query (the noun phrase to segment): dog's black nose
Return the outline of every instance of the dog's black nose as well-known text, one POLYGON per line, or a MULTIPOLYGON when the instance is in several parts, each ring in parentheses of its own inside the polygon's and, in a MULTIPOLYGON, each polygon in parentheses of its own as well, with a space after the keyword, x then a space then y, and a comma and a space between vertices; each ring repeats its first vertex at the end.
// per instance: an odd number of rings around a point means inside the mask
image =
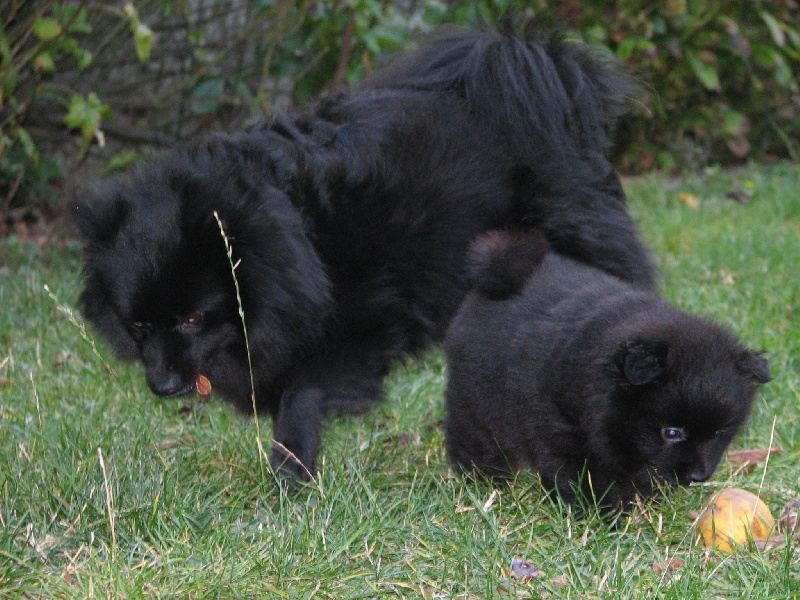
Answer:
POLYGON ((185 386, 180 376, 174 373, 166 373, 156 377, 148 376, 147 379, 148 384, 152 391, 159 396, 166 397, 171 396, 182 395, 185 391, 185 386))

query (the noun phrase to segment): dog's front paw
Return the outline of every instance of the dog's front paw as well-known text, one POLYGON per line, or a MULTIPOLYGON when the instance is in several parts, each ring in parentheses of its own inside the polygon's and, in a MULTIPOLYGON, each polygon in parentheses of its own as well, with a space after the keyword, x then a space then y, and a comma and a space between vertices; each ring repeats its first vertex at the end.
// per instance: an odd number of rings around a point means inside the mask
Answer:
POLYGON ((274 424, 272 445, 271 466, 279 477, 292 484, 298 486, 313 479, 314 466, 319 449, 322 424, 321 404, 325 394, 317 387, 300 387, 288 390, 282 399, 281 407, 274 424))
POLYGON ((277 441, 273 441, 273 445, 270 462, 272 468, 282 481, 293 487, 300 487, 309 481, 313 480, 313 465, 304 463, 298 456, 285 446, 277 441))

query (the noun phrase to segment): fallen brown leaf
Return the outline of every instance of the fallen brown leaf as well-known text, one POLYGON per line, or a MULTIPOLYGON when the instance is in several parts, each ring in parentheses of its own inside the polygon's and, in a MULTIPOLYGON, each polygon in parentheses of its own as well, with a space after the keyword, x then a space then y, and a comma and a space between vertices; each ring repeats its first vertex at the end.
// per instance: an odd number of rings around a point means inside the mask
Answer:
POLYGON ((797 496, 786 504, 781 511, 778 520, 778 530, 785 535, 794 539, 800 541, 800 527, 798 527, 798 515, 800 512, 800 496, 797 496))
POLYGON ((780 453, 781 449, 777 447, 761 448, 743 450, 731 451, 727 452, 727 462, 734 467, 739 467, 751 463, 764 462, 770 456, 780 453))
POLYGON ((772 536, 765 540, 758 540, 755 542, 757 547, 762 551, 774 548, 783 545, 786 541, 784 537, 780 536, 772 536))
POLYGON ((60 368, 65 366, 71 356, 70 351, 65 350, 55 353, 53 360, 53 366, 56 368, 60 368))
POLYGON ((169 449, 188 444, 195 442, 195 438, 191 435, 187 435, 176 439, 168 440, 164 440, 156 443, 156 447, 159 449, 169 449))
POLYGON ((735 188, 728 191, 726 195, 728 198, 736 201, 742 204, 748 204, 751 200, 755 192, 751 189, 747 189, 735 188))
POLYGON ((509 573, 512 578, 524 582, 543 577, 543 573, 535 568, 533 564, 527 561, 520 559, 514 559, 509 573))
POLYGON ((743 134, 727 140, 728 147, 734 156, 740 158, 744 158, 749 154, 751 146, 747 138, 743 134))
POLYGON ((660 575, 666 572, 670 572, 675 571, 679 569, 684 565, 684 561, 680 559, 676 558, 672 558, 668 560, 663 562, 657 561, 653 563, 653 570, 656 575, 660 575))
POLYGON ((700 204, 700 200, 698 196, 694 194, 686 192, 680 192, 678 195, 678 200, 685 204, 691 208, 698 208, 700 204))

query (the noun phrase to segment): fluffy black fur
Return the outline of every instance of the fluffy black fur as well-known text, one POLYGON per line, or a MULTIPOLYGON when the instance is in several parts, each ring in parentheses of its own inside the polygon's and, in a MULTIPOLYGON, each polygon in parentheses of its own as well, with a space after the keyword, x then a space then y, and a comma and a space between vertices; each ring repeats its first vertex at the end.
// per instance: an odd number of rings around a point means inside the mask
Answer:
POLYGON ((723 453, 749 415, 758 384, 771 380, 768 366, 760 353, 746 349, 731 333, 712 322, 673 308, 656 293, 636 288, 601 271, 550 252, 545 238, 534 232, 513 234, 493 232, 478 239, 470 256, 470 271, 475 291, 469 294, 452 323, 445 342, 449 371, 446 414, 446 441, 450 459, 462 468, 491 476, 506 475, 526 465, 539 472, 545 486, 557 489, 566 500, 574 500, 576 490, 612 506, 626 505, 637 494, 650 495, 656 482, 684 484, 707 480, 713 473, 723 453))
POLYGON ((232 136, 220 135, 171 152, 74 204, 72 214, 86 241, 82 311, 124 359, 143 361, 149 386, 160 396, 191 395, 197 374, 207 375, 217 392, 246 412, 253 410, 247 352, 230 269, 214 213, 218 213, 231 240, 252 359, 256 406, 274 417, 273 465, 291 475, 308 478, 317 456, 323 415, 330 410, 362 411, 381 395, 382 380, 394 359, 439 341, 467 290, 463 258, 473 237, 487 230, 515 225, 540 227, 557 250, 646 288, 654 286, 655 271, 626 210, 623 190, 606 156, 608 133, 629 90, 624 77, 579 45, 537 35, 453 30, 442 33, 431 44, 375 74, 352 92, 327 98, 301 114, 275 118, 259 129, 232 136))

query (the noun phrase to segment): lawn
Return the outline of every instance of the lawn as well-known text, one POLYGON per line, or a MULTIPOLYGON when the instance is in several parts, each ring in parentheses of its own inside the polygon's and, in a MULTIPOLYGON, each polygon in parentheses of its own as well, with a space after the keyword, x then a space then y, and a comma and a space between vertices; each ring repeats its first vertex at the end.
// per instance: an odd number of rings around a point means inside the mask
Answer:
POLYGON ((776 516, 800 489, 800 166, 781 164, 729 172, 713 170, 681 178, 647 177, 626 182, 631 209, 662 270, 664 294, 679 307, 727 323, 749 346, 767 349, 774 380, 763 388, 751 419, 732 449, 779 447, 780 451, 751 469, 723 463, 711 483, 668 491, 661 500, 644 502, 613 522, 588 513, 581 516, 545 496, 534 474, 497 486, 467 481, 448 467, 441 428, 446 367, 440 350, 396 368, 387 385, 387 401, 365 416, 334 418, 326 431, 317 482, 300 491, 286 493, 277 485, 258 446, 269 444, 271 423, 240 418, 219 400, 204 404, 155 399, 147 389, 139 366, 117 363, 106 346, 83 326, 75 305, 79 286, 79 243, 66 239, 41 248, 12 236, 0 243, 0 598, 170 597, 181 598, 684 598, 800 598, 800 544, 790 541, 762 551, 754 547, 726 557, 694 547, 694 519, 716 490, 733 485, 759 493, 776 516), (526 581, 512 580, 508 573, 515 558, 529 562, 538 576, 526 581))

